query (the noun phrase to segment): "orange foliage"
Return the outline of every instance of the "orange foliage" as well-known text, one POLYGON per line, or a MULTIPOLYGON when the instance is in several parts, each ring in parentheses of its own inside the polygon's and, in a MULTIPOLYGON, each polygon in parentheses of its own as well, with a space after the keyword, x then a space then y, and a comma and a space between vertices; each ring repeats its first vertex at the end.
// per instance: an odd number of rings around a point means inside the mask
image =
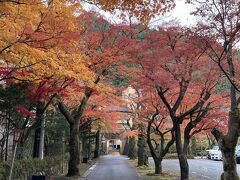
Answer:
POLYGON ((139 45, 139 49, 135 48, 137 50, 135 54, 133 54, 131 63, 137 64, 141 67, 131 69, 135 77, 138 81, 134 80, 133 85, 137 88, 142 90, 142 98, 143 107, 139 113, 146 113, 145 117, 147 116, 151 116, 159 107, 164 106, 164 111, 161 107, 160 115, 162 112, 175 123, 177 119, 183 128, 187 125, 190 119, 194 121, 206 108, 207 112, 201 119, 201 121, 194 124, 195 128, 192 132, 198 129, 207 129, 212 128, 218 125, 225 129, 226 123, 226 114, 227 110, 223 108, 229 105, 226 99, 221 94, 217 93, 215 88, 221 79, 221 74, 218 68, 212 61, 208 59, 208 55, 203 42, 193 33, 187 29, 183 29, 176 27, 172 27, 167 29, 161 29, 157 31, 148 31, 146 37, 146 41, 135 43, 135 46, 139 45), (152 99, 147 96, 150 91, 153 95, 152 99))
MULTIPOLYGON (((127 13, 131 16, 134 16, 141 20, 142 22, 146 22, 150 20, 151 18, 161 14, 163 14, 175 7, 175 5, 174 0, 160 0, 162 1, 156 0, 133 0, 129 1, 113 0, 110 1, 106 0, 88 0, 87 2, 92 3, 90 4, 100 5, 101 8, 108 11, 112 12, 117 9, 127 13)), ((122 18, 124 17, 124 13, 122 13, 122 18)))
POLYGON ((122 133, 122 137, 134 137, 138 136, 138 130, 128 130, 130 131, 125 131, 122 133))

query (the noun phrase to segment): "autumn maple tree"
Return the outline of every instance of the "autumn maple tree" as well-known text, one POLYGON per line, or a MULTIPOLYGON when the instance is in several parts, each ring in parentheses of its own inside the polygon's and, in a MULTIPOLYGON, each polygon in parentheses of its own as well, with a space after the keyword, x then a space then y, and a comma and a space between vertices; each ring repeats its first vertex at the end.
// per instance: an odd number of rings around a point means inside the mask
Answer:
POLYGON ((80 52, 85 55, 85 57, 88 62, 88 71, 93 72, 93 77, 89 83, 83 82, 76 82, 81 89, 82 94, 78 98, 72 107, 68 109, 68 105, 64 103, 64 96, 62 99, 60 96, 58 107, 69 123, 70 127, 70 155, 69 168, 68 175, 70 176, 79 174, 78 166, 80 162, 79 149, 79 129, 81 122, 83 116, 88 106, 90 98, 94 95, 95 92, 101 93, 104 92, 112 92, 111 83, 112 78, 114 71, 115 73, 119 64, 119 60, 124 57, 123 49, 126 45, 119 35, 119 29, 115 26, 110 24, 105 20, 101 17, 94 13, 89 12, 89 13, 86 12, 79 16, 78 20, 83 32, 80 36, 78 45, 80 52))
MULTIPOLYGON (((14 78, 18 80, 37 80, 52 76, 63 75, 63 73, 70 75, 70 73, 73 75, 69 69, 66 73, 63 68, 63 63, 70 63, 67 53, 62 50, 64 44, 73 43, 73 39, 74 35, 73 31, 76 30, 74 24, 76 21, 74 14, 80 8, 74 4, 66 6, 66 1, 49 1, 46 5, 40 1, 19 1, 19 3, 15 3, 10 1, 3 1, 1 4, 1 16, 0 21, 3 28, 1 28, 1 34, 5 34, 5 36, 1 36, 0 42, 1 68, 5 70, 2 79, 10 78, 14 78), (18 70, 18 74, 14 73, 18 70), (59 44, 63 46, 60 47, 59 44)), ((76 58, 80 60, 79 54, 76 58)))
POLYGON ((199 33, 202 37, 206 44, 207 49, 208 47, 209 56, 216 64, 231 84, 229 89, 230 93, 230 98, 231 104, 230 108, 227 134, 215 128, 212 132, 216 139, 221 150, 223 158, 223 169, 224 171, 221 176, 221 179, 239 179, 236 169, 235 154, 235 147, 237 143, 239 135, 239 100, 238 96, 239 92, 239 77, 236 72, 239 67, 238 60, 238 52, 235 47, 239 40, 240 28, 240 23, 239 19, 240 15, 239 6, 239 2, 232 0, 229 1, 225 0, 212 0, 208 1, 193 1, 197 7, 196 11, 192 14, 202 17, 202 21, 199 21, 198 26, 199 33))
MULTIPOLYGON (((155 163, 155 173, 160 174, 162 170, 161 161, 175 142, 181 169, 181 180, 189 179, 189 169, 187 159, 187 153, 191 137, 201 132, 208 132, 212 129, 223 155, 224 172, 221 179, 239 179, 236 170, 234 151, 239 135, 239 117, 238 108, 240 101, 238 97, 239 89, 239 75, 235 72, 239 67, 238 57, 240 53, 234 48, 239 39, 239 2, 232 0, 189 1, 198 4, 196 10, 193 14, 203 17, 203 21, 194 29, 190 29, 178 27, 156 27, 150 30, 146 25, 154 16, 165 13, 173 8, 175 4, 173 0, 143 0, 125 1, 87 0, 83 3, 90 3, 112 13, 116 11, 120 13, 121 18, 137 19, 140 24, 111 24, 96 12, 85 12, 82 8, 81 1, 73 0, 0 0, 0 68, 0 118, 7 122, 6 127, 8 135, 11 128, 23 129, 22 144, 27 139, 34 128, 36 138, 42 134, 41 129, 47 109, 51 106, 56 107, 66 120, 69 125, 69 150, 70 156, 67 176, 74 176, 79 175, 80 154, 80 139, 83 143, 83 157, 87 156, 87 138, 95 137, 95 157, 99 156, 99 144, 101 132, 116 132, 120 134, 118 120, 126 120, 128 128, 123 134, 129 138, 130 147, 129 156, 134 159, 138 156, 138 166, 147 165, 147 143, 155 163), (220 87, 225 80, 223 74, 230 83, 230 111, 228 124, 226 121, 226 112, 229 111, 228 92, 220 87), (133 96, 121 99, 123 87, 118 87, 121 83, 134 89, 133 96), (225 134, 225 124, 229 126, 225 134)), ((34 148, 34 157, 43 156, 43 136, 39 142, 35 142, 34 147, 42 146, 40 152, 34 148)))
MULTIPOLYGON (((33 90, 32 98, 35 97, 37 107, 36 114, 36 120, 35 125, 39 126, 43 118, 44 113, 51 102, 59 93, 59 88, 61 85, 66 88, 71 82, 84 80, 86 83, 90 82, 94 76, 87 68, 83 56, 78 48, 77 44, 79 35, 81 33, 78 22, 74 13, 77 13, 80 8, 81 10, 79 3, 67 1, 49 1, 45 3, 41 1, 19 1, 18 3, 10 1, 1 2, 1 11, 3 12, 0 19, 2 26, 1 33, 7 36, 1 36, 1 45, 0 55, 2 60, 1 63, 1 68, 5 70, 1 81, 12 79, 18 81, 29 81, 35 89, 35 91, 33 90)), ((40 136, 38 131, 36 135, 40 136)))
POLYGON ((175 140, 172 125, 167 111, 163 104, 161 104, 161 101, 156 92, 154 87, 152 87, 150 83, 147 85, 145 80, 145 85, 140 87, 142 87, 141 92, 142 96, 139 100, 142 104, 140 112, 139 110, 138 112, 138 116, 139 120, 144 126, 146 130, 145 129, 144 135, 145 137, 155 164, 155 174, 161 174, 162 172, 162 161, 164 157, 168 152, 170 147, 173 145, 175 140))
MULTIPOLYGON (((75 1, 41 1, 37 0, 29 2, 24 0, 16 1, 6 0, 1 2, 1 15, 0 22, 2 26, 1 33, 6 35, 1 37, 0 42, 1 70, 1 81, 12 79, 16 81, 26 81, 30 82, 32 87, 36 88, 36 102, 37 108, 36 115, 36 123, 42 118, 46 109, 55 97, 58 97, 60 101, 59 108, 70 124, 70 156, 68 176, 79 174, 78 173, 79 155, 77 150, 78 146, 78 139, 77 134, 79 130, 79 123, 90 97, 94 93, 95 89, 98 91, 102 89, 107 91, 111 90, 100 82, 109 72, 117 60, 124 57, 122 50, 127 45, 123 39, 119 41, 118 37, 119 33, 118 29, 100 18, 88 17, 89 14, 81 14, 80 18, 76 17, 76 13, 82 12, 80 4, 75 1), (72 89, 72 85, 80 84, 83 88, 80 104, 76 109, 73 120, 68 116, 69 114, 60 99, 65 96, 59 92, 58 86, 67 79, 72 83, 62 85, 62 87, 72 89), (96 19, 100 22, 95 21, 96 19)), ((128 7, 129 12, 137 15, 141 11, 144 15, 148 14, 147 5, 140 2, 127 3, 121 4, 117 1, 118 7, 128 7), (138 4, 142 7, 140 11, 135 11, 138 4)), ((103 5, 101 6, 108 10, 118 8, 113 4, 108 2, 107 4, 103 1, 96 1, 92 3, 103 5)), ((167 7, 162 8, 162 3, 155 2, 154 5, 155 12, 164 11, 167 7)), ((167 0, 163 5, 168 4, 167 0)), ((32 96, 34 97, 34 89, 32 96)))
POLYGON ((114 0, 110 1, 102 0, 89 0, 85 1, 85 2, 96 5, 105 10, 105 11, 109 11, 113 14, 115 10, 120 10, 121 14, 121 18, 125 18, 126 14, 129 16, 134 17, 140 20, 141 22, 146 23, 151 20, 151 18, 155 17, 155 16, 163 14, 167 12, 175 7, 175 3, 174 0, 165 0, 161 1, 153 0, 140 0, 128 1, 114 0))
POLYGON ((164 29, 154 30, 146 35, 146 40, 141 42, 141 50, 132 58, 134 63, 138 66, 138 68, 134 68, 139 80, 147 82, 141 84, 151 84, 161 100, 168 113, 169 118, 171 119, 173 136, 175 141, 181 169, 181 179, 188 179, 189 171, 187 160, 187 150, 189 145, 189 141, 192 135, 197 132, 193 129, 200 127, 199 125, 210 113, 215 106, 214 102, 220 97, 214 96, 214 91, 217 81, 220 76, 218 69, 209 60, 205 49, 201 47, 201 39, 189 30, 181 29, 177 27, 172 27, 165 30, 164 29), (142 52, 143 46, 144 47, 149 50, 142 52))

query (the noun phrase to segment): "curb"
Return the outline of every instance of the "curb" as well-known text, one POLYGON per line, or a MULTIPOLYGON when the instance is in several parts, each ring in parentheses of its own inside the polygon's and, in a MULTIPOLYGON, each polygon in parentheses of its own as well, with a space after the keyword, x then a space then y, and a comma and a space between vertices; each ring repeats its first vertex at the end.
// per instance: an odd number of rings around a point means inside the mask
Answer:
POLYGON ((80 178, 80 180, 82 180, 86 179, 89 174, 94 170, 98 163, 97 161, 96 163, 91 166, 80 178))

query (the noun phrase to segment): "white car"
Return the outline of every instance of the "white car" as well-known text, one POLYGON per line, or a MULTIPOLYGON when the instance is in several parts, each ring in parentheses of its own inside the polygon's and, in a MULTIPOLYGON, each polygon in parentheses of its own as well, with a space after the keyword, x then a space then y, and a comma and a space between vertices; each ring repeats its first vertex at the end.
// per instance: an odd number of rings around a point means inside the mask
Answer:
POLYGON ((206 150, 208 153, 208 158, 214 160, 222 160, 222 154, 219 148, 219 146, 215 145, 212 149, 206 150))
MULTIPOLYGON (((219 148, 219 146, 215 145, 212 149, 206 150, 208 153, 208 159, 217 160, 222 160, 222 154, 219 148)), ((237 157, 237 154, 240 154, 240 145, 237 145, 235 149, 235 153, 237 157)))

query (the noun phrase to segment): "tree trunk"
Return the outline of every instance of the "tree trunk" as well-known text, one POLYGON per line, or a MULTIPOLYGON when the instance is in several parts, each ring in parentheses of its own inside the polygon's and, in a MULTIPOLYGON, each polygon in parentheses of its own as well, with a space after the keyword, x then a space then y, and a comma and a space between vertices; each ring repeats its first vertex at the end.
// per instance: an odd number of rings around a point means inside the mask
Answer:
POLYGON ((238 139, 238 122, 239 116, 238 109, 234 110, 236 111, 231 111, 229 116, 228 131, 227 135, 224 136, 221 132, 216 129, 213 130, 212 133, 216 139, 220 148, 222 153, 223 163, 223 169, 224 171, 221 176, 221 180, 230 180, 228 179, 235 180, 239 180, 239 179, 236 168, 235 151, 235 147, 237 143, 238 139))
POLYGON ((146 137, 141 133, 139 133, 138 138, 138 154, 137 152, 138 158, 138 166, 148 165, 148 161, 147 146, 146 137))
MULTIPOLYGON (((48 134, 45 134, 44 139, 44 156, 48 156, 49 154, 48 145, 49 147, 49 141, 48 134)), ((62 139, 64 137, 63 135, 62 139)), ((63 142, 62 142, 63 144, 65 143, 63 142)))
POLYGON ((131 159, 136 159, 137 157, 137 151, 136 142, 136 138, 134 137, 130 137, 129 140, 129 152, 128 157, 131 159))
POLYGON ((161 174, 162 172, 162 159, 156 159, 154 158, 155 172, 155 174, 161 174))
POLYGON ((155 165, 155 174, 161 174, 162 172, 162 164, 161 164, 164 157, 169 150, 169 148, 173 145, 174 141, 174 133, 175 132, 171 131, 171 138, 165 146, 165 143, 164 134, 159 131, 158 130, 160 137, 160 144, 158 149, 157 150, 156 146, 153 146, 151 138, 151 134, 152 124, 153 123, 155 118, 159 113, 157 110, 156 112, 152 117, 150 121, 148 123, 146 132, 147 136, 146 140, 151 154, 153 158, 155 165))
POLYGON ((186 152, 183 151, 182 141, 181 138, 181 134, 180 125, 178 124, 177 123, 175 133, 176 147, 179 161, 181 174, 181 180, 188 180, 189 178, 189 166, 187 160, 187 156, 186 152))
POLYGON ((123 151, 123 155, 128 155, 129 153, 129 139, 127 136, 125 143, 123 151))
POLYGON ((0 161, 3 161, 4 159, 4 146, 5 142, 5 138, 4 135, 0 141, 0 161))
MULTIPOLYGON (((213 129, 212 133, 216 139, 221 150, 223 159, 223 168, 224 172, 222 173, 221 178, 223 180, 239 180, 239 178, 236 170, 235 151, 235 147, 237 143, 239 135, 239 125, 240 127, 239 121, 240 117, 239 110, 238 105, 239 107, 239 99, 237 99, 237 93, 235 87, 231 84, 230 91, 231 109, 229 115, 228 127, 228 131, 226 135, 225 136, 219 131, 215 129, 213 129)), ((232 49, 232 44, 230 44, 229 47, 229 51, 228 55, 227 60, 229 67, 229 75, 231 79, 235 78, 235 72, 232 54, 233 54, 232 49)))
POLYGON ((98 130, 95 137, 95 145, 94 158, 98 158, 99 156, 100 142, 99 143, 100 139, 100 131, 98 130))
POLYGON ((70 158, 68 164, 68 171, 67 176, 79 176, 79 172, 80 158, 79 135, 79 126, 75 124, 70 124, 70 133, 69 148, 70 158))
POLYGON ((157 156, 157 155, 156 151, 151 142, 150 135, 150 128, 151 124, 148 125, 147 136, 147 142, 150 149, 150 152, 153 158, 155 167, 155 174, 161 174, 162 172, 162 163, 161 165, 162 161, 162 158, 157 156))
POLYGON ((9 122, 7 119, 6 131, 6 135, 5 148, 5 161, 9 160, 8 159, 8 153, 9 139, 9 122))
POLYGON ((38 123, 35 128, 34 142, 33 153, 33 158, 38 158, 39 156, 39 152, 40 140, 41 128, 41 124, 40 126, 41 122, 38 122, 38 123))
MULTIPOLYGON (((43 102, 38 101, 40 102, 37 103, 36 116, 36 120, 37 124, 35 128, 34 144, 33 151, 33 158, 39 158, 41 154, 40 152, 41 132, 41 131, 43 123, 43 119, 44 109, 43 111, 44 106, 43 102)), ((43 140, 44 142, 44 139, 43 140)))
POLYGON ((85 134, 82 134, 82 138, 81 136, 82 140, 82 156, 83 158, 87 158, 87 138, 85 134))
POLYGON ((180 166, 181 176, 181 180, 188 180, 189 178, 189 166, 187 161, 187 157, 186 155, 182 153, 183 154, 178 155, 180 166))
POLYGON ((239 179, 236 169, 236 168, 235 151, 222 151, 223 161, 223 167, 224 171, 221 176, 221 180, 239 180, 239 179))
MULTIPOLYGON (((82 99, 80 104, 74 111, 70 112, 65 105, 61 102, 59 102, 58 106, 60 111, 64 116, 70 125, 70 133, 69 148, 70 158, 68 164, 68 172, 67 176, 78 176, 79 174, 80 154, 80 146, 79 133, 80 122, 83 114, 87 105, 87 103, 93 91, 91 88, 86 87, 85 91, 85 95, 82 99)), ((97 84, 99 82, 100 78, 98 77, 96 81, 93 83, 97 84)))
POLYGON ((223 180, 230 180, 228 179, 235 180, 239 180, 239 179, 236 168, 235 151, 235 147, 237 143, 238 139, 239 123, 239 110, 236 105, 231 105, 232 107, 230 112, 229 115, 228 132, 226 136, 221 136, 221 138, 219 139, 217 139, 219 146, 222 152, 223 162, 223 168, 224 172, 222 173, 221 178, 223 180))

